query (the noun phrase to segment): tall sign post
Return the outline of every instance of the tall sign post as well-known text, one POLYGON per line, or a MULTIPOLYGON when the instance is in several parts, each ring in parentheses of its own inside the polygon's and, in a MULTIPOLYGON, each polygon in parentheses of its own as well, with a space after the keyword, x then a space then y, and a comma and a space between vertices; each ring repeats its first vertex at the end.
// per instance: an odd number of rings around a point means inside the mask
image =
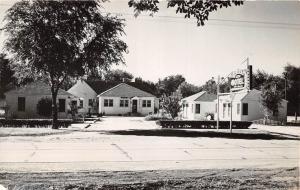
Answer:
POLYGON ((230 97, 230 133, 232 133, 232 117, 233 101, 235 92, 241 91, 242 90, 246 90, 250 91, 252 88, 252 65, 249 65, 249 58, 247 58, 247 59, 243 61, 243 64, 246 60, 247 65, 247 69, 240 69, 232 72, 227 76, 230 83, 230 93, 220 93, 220 86, 219 88, 220 82, 220 78, 218 75, 217 90, 217 131, 219 128, 219 123, 220 119, 219 116, 220 100, 220 96, 223 95, 229 95, 230 97))

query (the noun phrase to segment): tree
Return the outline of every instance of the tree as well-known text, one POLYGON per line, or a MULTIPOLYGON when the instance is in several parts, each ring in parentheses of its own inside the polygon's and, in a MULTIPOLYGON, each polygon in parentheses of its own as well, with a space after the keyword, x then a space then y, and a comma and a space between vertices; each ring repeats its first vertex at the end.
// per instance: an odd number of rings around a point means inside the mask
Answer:
MULTIPOLYGON (((202 26, 204 25, 204 21, 207 20, 210 13, 218 10, 224 7, 226 8, 232 6, 232 5, 239 6, 243 4, 243 1, 239 0, 227 0, 221 1, 201 0, 169 0, 167 4, 167 7, 175 8, 177 14, 178 12, 185 15, 183 16, 186 18, 190 18, 191 16, 197 19, 197 24, 198 26, 202 26)), ((159 2, 158 0, 130 0, 128 3, 129 7, 133 7, 134 8, 135 16, 137 16, 143 11, 150 11, 152 15, 160 10, 158 6, 159 2)))
POLYGON ((51 88, 53 108, 53 128, 57 130, 57 94, 60 87, 67 78, 78 77, 83 76, 87 71, 95 70, 108 69, 111 64, 124 63, 123 53, 126 52, 127 46, 123 41, 119 39, 123 32, 123 21, 115 17, 101 15, 99 8, 100 4, 97 0, 83 1, 44 1, 40 0, 26 1, 16 2, 8 11, 5 17, 6 23, 3 30, 8 34, 8 38, 5 44, 6 49, 11 52, 17 62, 32 71, 38 73, 46 79, 51 88))
POLYGON ((285 66, 283 74, 283 77, 286 83, 286 94, 288 102, 288 114, 293 115, 296 113, 296 115, 299 115, 300 113, 300 67, 297 67, 289 64, 285 66))
POLYGON ((281 105, 281 101, 282 101, 281 97, 282 95, 280 91, 278 90, 277 89, 277 83, 274 81, 273 81, 265 84, 262 89, 261 102, 262 105, 264 109, 265 115, 266 117, 273 116, 277 117, 279 108, 281 105))
POLYGON ((131 82, 132 78, 133 80, 133 75, 131 73, 118 69, 109 71, 105 74, 104 75, 104 80, 110 82, 131 82))
POLYGON ((169 96, 163 95, 161 100, 163 109, 167 111, 171 116, 173 119, 177 117, 179 112, 181 108, 180 101, 182 98, 181 94, 177 92, 173 92, 172 95, 169 96))
POLYGON ((207 91, 209 93, 213 94, 217 94, 217 84, 215 80, 213 79, 211 79, 207 81, 206 82, 202 87, 201 85, 201 90, 203 91, 207 91))
POLYGON ((146 81, 144 80, 140 77, 136 77, 134 83, 135 87, 139 88, 140 89, 150 93, 156 96, 158 95, 157 87, 156 86, 153 82, 149 81, 146 81))
POLYGON ((188 82, 184 82, 180 84, 177 90, 181 95, 182 93, 182 98, 184 98, 194 94, 200 91, 201 91, 200 87, 198 87, 192 84, 186 83, 188 82))
POLYGON ((12 88, 16 85, 16 79, 14 76, 14 72, 11 67, 10 65, 10 61, 7 59, 5 54, 0 54, 0 99, 3 98, 4 98, 4 92, 12 88))
POLYGON ((159 96, 162 96, 164 94, 167 96, 171 96, 178 88, 181 83, 185 81, 185 79, 182 75, 176 74, 178 75, 173 75, 166 77, 163 79, 161 80, 160 78, 157 84, 157 87, 159 96))
POLYGON ((253 82, 253 86, 252 87, 258 90, 261 90, 264 84, 266 83, 269 78, 269 73, 268 75, 265 71, 261 70, 257 70, 257 72, 255 73, 253 73, 253 77, 252 78, 253 82))

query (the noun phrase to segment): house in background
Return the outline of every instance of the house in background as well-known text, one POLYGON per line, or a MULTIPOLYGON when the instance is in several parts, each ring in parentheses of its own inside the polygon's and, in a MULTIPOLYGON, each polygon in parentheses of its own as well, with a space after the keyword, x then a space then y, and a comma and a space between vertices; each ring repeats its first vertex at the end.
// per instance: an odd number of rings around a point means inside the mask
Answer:
MULTIPOLYGON (((22 87, 9 91, 5 93, 5 100, 7 108, 7 116, 15 118, 47 118, 38 114, 37 107, 38 102, 43 98, 47 98, 52 99, 50 86, 43 82, 37 81, 39 82, 34 82, 22 87)), ((72 94, 64 90, 59 89, 57 97, 58 111, 58 118, 66 118, 70 117, 69 111, 71 103, 76 104, 78 103, 78 98, 72 94)))
POLYGON ((77 96, 78 97, 80 97, 79 112, 85 114, 89 113, 94 114, 98 113, 98 102, 97 95, 112 87, 116 85, 116 83, 109 83, 101 81, 93 81, 77 80, 76 84, 69 89, 68 92, 77 96))
POLYGON ((107 115, 113 115, 134 114, 145 115, 150 114, 155 112, 155 108, 158 108, 158 99, 153 95, 147 92, 143 91, 128 84, 124 83, 121 83, 105 91, 98 95, 99 101, 99 113, 104 113, 107 115))
POLYGON ((202 91, 188 97, 184 98, 181 100, 182 110, 182 117, 183 119, 194 120, 205 120, 206 118, 206 114, 210 113, 214 113, 215 109, 215 105, 214 100, 218 97, 214 94, 211 94, 205 91, 202 91))
POLYGON ((80 97, 80 107, 79 111, 86 114, 90 113, 93 114, 100 113, 108 115, 120 115, 127 114, 131 113, 136 114, 146 115, 150 113, 154 113, 155 109, 158 109, 159 103, 158 99, 153 95, 137 87, 135 83, 118 83, 114 82, 94 81, 78 80, 75 85, 68 90, 68 92, 80 97))
MULTIPOLYGON (((231 100, 232 97, 232 121, 251 121, 260 119, 264 118, 264 110, 261 104, 261 91, 254 89, 251 90, 245 90, 234 92, 232 92, 232 95, 228 94, 229 95, 224 95, 219 97, 219 119, 221 120, 230 121, 231 100)), ((286 121, 287 111, 287 101, 283 99, 279 108, 276 118, 282 121, 286 121)), ((217 117, 217 100, 215 100, 215 114, 217 117)))

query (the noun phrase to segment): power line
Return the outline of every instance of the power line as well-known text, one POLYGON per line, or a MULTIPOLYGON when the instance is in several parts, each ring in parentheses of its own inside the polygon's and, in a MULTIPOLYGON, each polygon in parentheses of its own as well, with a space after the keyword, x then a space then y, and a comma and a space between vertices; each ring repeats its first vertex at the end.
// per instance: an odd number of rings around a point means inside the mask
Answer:
MULTIPOLYGON (((241 23, 252 24, 253 25, 248 25, 231 25, 216 23, 206 23, 206 25, 220 25, 238 27, 246 27, 265 28, 278 28, 283 29, 300 30, 300 24, 296 23, 273 22, 263 21, 240 20, 222 19, 208 19, 208 21, 211 21, 224 22, 236 24, 236 23, 241 24, 241 23), (261 26, 263 25, 269 25, 267 26, 261 26), (257 24, 256 25, 255 27, 253 24, 257 24), (281 25, 283 26, 278 26, 281 25)), ((180 20, 184 20, 185 18, 175 16, 157 15, 150 16, 146 15, 139 15, 138 17, 164 18, 173 19, 177 19, 175 20, 164 20, 164 22, 170 22, 181 23, 183 22, 178 22, 179 18, 180 20)), ((110 14, 114 14, 117 16, 125 16, 123 15, 130 16, 134 16, 134 14, 130 13, 106 12, 102 12, 105 13, 110 14)), ((194 25, 194 22, 188 22, 185 20, 185 23, 193 23, 194 25)), ((152 19, 148 19, 146 20, 150 20, 152 19)))
MULTIPOLYGON (((298 27, 279 26, 263 26, 245 25, 233 24, 215 23, 206 23, 205 26, 219 26, 234 27, 251 28, 270 28, 279 29, 296 30, 300 30, 300 26, 298 27)), ((184 21, 166 20, 158 20, 144 19, 144 21, 158 21, 170 23, 176 23, 191 24, 195 25, 195 23, 191 21, 184 21)), ((132 20, 135 18, 125 18, 128 19, 132 20)))

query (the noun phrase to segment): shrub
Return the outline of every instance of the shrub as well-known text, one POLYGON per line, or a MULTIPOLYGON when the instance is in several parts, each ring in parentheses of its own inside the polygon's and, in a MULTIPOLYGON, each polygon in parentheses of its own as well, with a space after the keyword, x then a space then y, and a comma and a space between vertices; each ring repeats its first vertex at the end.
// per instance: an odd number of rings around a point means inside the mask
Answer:
MULTIPOLYGON (((200 120, 158 120, 160 121, 156 121, 156 124, 161 126, 163 128, 182 128, 201 129, 209 129, 216 128, 217 124, 217 122, 216 121, 200 120)), ((253 122, 243 121, 233 121, 233 128, 236 129, 248 129, 252 123, 253 122)), ((229 129, 229 126, 230 122, 228 121, 220 121, 219 124, 219 128, 222 129, 229 129)))
POLYGON ((167 111, 171 116, 173 119, 177 117, 178 115, 179 110, 180 112, 181 107, 180 103, 179 103, 182 97, 180 93, 176 92, 175 92, 170 96, 165 96, 165 94, 162 98, 162 105, 163 109, 167 111))
MULTIPOLYGON (((22 128, 22 127, 29 128, 50 128, 52 125, 52 119, 0 119, 0 127, 5 127, 22 128)), ((68 119, 59 119, 58 122, 58 126, 60 127, 64 127, 64 128, 68 127, 72 124, 72 120, 68 119)))
POLYGON ((39 115, 48 117, 51 116, 52 110, 52 100, 49 98, 44 98, 40 99, 40 100, 37 105, 37 112, 39 115))
POLYGON ((145 117, 145 120, 148 121, 165 120, 168 120, 173 119, 164 115, 152 114, 153 115, 149 115, 145 117))
POLYGON ((214 113, 207 112, 206 114, 205 112, 205 118, 208 120, 214 120, 214 113), (209 118, 211 119, 208 119, 209 118))

